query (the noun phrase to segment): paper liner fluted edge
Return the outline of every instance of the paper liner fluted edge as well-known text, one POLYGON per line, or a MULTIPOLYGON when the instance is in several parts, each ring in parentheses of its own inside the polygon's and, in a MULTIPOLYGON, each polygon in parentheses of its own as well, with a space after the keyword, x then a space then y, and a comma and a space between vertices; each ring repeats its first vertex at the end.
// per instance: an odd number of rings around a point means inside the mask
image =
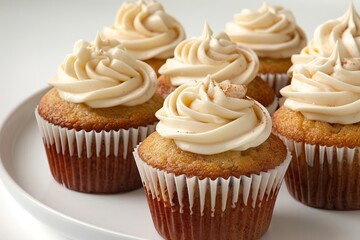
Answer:
POLYGON ((309 144, 292 140, 278 134, 278 135, 287 146, 289 150, 294 154, 288 170, 285 176, 285 180, 288 191, 295 199, 309 206, 323 209, 340 210, 360 210, 360 172, 357 170, 360 169, 360 145, 352 148, 347 147, 327 146, 313 144, 309 144))
POLYGON ((203 214, 207 189, 210 189, 211 212, 214 212, 217 204, 221 204, 221 209, 224 213, 226 209, 228 199, 230 182, 232 184, 233 197, 231 200, 231 205, 234 209, 238 201, 242 201, 246 207, 249 203, 255 209, 257 199, 263 200, 267 200, 273 193, 277 193, 281 185, 286 171, 291 159, 291 154, 288 152, 285 160, 280 165, 275 168, 259 174, 252 174, 249 176, 240 176, 239 178, 232 176, 227 179, 219 177, 214 180, 210 178, 199 179, 198 176, 188 177, 183 174, 177 176, 173 173, 168 173, 167 171, 154 168, 143 161, 138 154, 138 145, 133 153, 143 184, 148 194, 151 194, 153 199, 157 198, 159 200, 161 195, 164 200, 168 194, 170 203, 173 207, 174 204, 172 200, 175 194, 177 194, 177 198, 180 205, 180 212, 183 212, 183 201, 189 201, 190 213, 192 213, 192 207, 194 203, 194 191, 197 186, 200 194, 200 207, 201 214, 203 214), (185 186, 188 191, 189 199, 183 199, 183 190, 185 186), (216 196, 219 189, 221 193, 221 202, 216 202, 216 196), (244 199, 238 199, 241 194, 244 199), (263 197, 266 195, 266 199, 263 197))
POLYGON ((304 146, 306 162, 308 166, 312 167, 314 165, 316 146, 319 150, 319 160, 320 164, 324 164, 325 158, 329 165, 333 163, 334 155, 333 153, 335 149, 337 161, 334 163, 342 162, 346 159, 350 168, 353 163, 356 151, 360 151, 360 146, 352 148, 345 147, 329 146, 313 144, 310 144, 302 142, 298 142, 287 138, 277 133, 273 133, 276 135, 282 140, 287 147, 290 152, 294 152, 297 158, 301 156, 304 146))
POLYGON ((82 154, 86 154, 87 158, 91 158, 92 154, 92 145, 95 144, 97 158, 104 147, 106 157, 111 154, 110 150, 113 149, 114 156, 118 156, 118 154, 123 154, 123 159, 126 159, 128 154, 133 154, 128 152, 128 144, 130 143, 134 146, 136 146, 155 130, 157 123, 145 126, 141 126, 137 128, 133 128, 125 129, 95 132, 95 130, 90 131, 70 129, 52 124, 40 116, 36 107, 35 111, 35 115, 44 143, 48 148, 55 143, 56 152, 64 155, 67 148, 71 157, 75 153, 74 144, 75 141, 78 157, 82 157, 82 154), (119 153, 119 144, 122 139, 124 152, 119 153), (83 147, 85 143, 85 152, 83 152, 83 147), (111 143, 114 145, 111 147, 111 143))
POLYGON ((287 74, 285 73, 278 73, 274 74, 270 73, 259 73, 258 76, 259 76, 270 86, 274 89, 276 96, 281 97, 280 90, 287 85, 288 85, 288 80, 289 78, 287 74))

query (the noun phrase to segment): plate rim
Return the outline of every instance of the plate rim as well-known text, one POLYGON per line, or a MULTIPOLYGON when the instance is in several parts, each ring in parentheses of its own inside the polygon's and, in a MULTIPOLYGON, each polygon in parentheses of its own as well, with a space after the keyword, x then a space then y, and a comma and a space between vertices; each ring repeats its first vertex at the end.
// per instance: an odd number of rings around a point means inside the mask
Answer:
MULTIPOLYGON (((68 228, 80 227, 88 230, 92 232, 98 232, 102 239, 118 239, 141 240, 146 240, 146 239, 125 234, 106 229, 77 219, 67 215, 54 209, 35 198, 19 185, 13 177, 9 173, 3 162, 3 149, 0 145, 0 178, 5 188, 19 205, 22 207, 34 217, 39 220, 44 224, 59 232, 57 228, 44 219, 41 215, 47 215, 53 219, 51 220, 57 222, 62 221, 68 226, 62 227, 62 230, 68 228)), ((20 110, 23 108, 37 97, 39 97, 52 87, 45 87, 28 96, 17 104, 5 117, 3 121, 0 124, 0 143, 3 142, 4 134, 7 126, 11 124, 11 120, 16 117, 20 110)), ((61 233, 66 236, 72 236, 73 234, 66 233, 61 230, 61 233)), ((12 146, 14 142, 8 141, 7 145, 12 146)))

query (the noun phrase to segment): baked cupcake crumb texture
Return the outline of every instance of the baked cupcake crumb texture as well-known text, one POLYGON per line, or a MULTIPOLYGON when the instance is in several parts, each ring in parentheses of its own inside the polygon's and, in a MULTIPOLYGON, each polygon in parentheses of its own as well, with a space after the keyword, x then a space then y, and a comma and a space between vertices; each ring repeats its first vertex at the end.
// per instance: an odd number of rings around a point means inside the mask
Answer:
POLYGON ((157 132, 149 136, 146 141, 139 146, 139 156, 148 164, 158 169, 163 170, 169 173, 174 173, 176 176, 184 174, 188 177, 197 176, 201 179, 208 177, 215 179, 218 177, 227 178, 231 176, 239 177, 244 174, 248 176, 252 173, 257 174, 268 169, 272 169, 281 164, 286 157, 287 152, 286 148, 282 143, 280 139, 272 135, 262 144, 257 147, 250 148, 244 151, 227 151, 222 153, 211 155, 200 155, 179 149, 172 139, 161 137, 157 132))
POLYGON ((44 119, 53 124, 70 129, 89 131, 94 130, 97 132, 123 129, 136 128, 139 126, 144 126, 155 123, 159 120, 155 116, 156 111, 162 107, 163 102, 163 98, 156 94, 148 101, 146 103, 133 107, 121 106, 121 105, 109 108, 92 108, 84 104, 78 104, 65 101, 61 99, 56 89, 52 89, 43 96, 38 106, 38 112, 44 119))

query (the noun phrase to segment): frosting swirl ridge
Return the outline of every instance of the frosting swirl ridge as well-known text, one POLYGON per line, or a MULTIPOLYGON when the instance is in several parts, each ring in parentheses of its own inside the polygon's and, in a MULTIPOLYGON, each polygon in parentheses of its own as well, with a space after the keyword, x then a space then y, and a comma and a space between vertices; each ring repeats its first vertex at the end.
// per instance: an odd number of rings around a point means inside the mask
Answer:
POLYGON ((247 84, 255 78, 259 67, 258 59, 255 53, 250 49, 240 47, 230 40, 228 36, 223 32, 214 37, 212 31, 206 22, 205 22, 203 33, 201 37, 187 39, 181 42, 176 48, 174 54, 174 58, 168 59, 164 65, 159 69, 159 73, 170 77, 171 84, 175 86, 181 85, 185 83, 202 79, 209 74, 211 74, 212 79, 219 82, 223 80, 229 80, 235 84, 247 84))
POLYGON ((152 1, 139 0, 138 2, 124 2, 117 14, 115 24, 110 27, 106 27, 101 34, 104 39, 115 39, 122 42, 126 49, 136 58, 140 60, 147 60, 151 58, 155 58, 164 59, 173 56, 173 52, 177 44, 185 38, 185 31, 179 22, 174 18, 165 12, 162 5, 156 1, 152 0, 152 1))
POLYGON ((233 22, 226 23, 225 31, 233 41, 239 44, 239 45, 248 47, 254 50, 259 57, 288 58, 292 55, 299 52, 306 45, 306 38, 305 34, 301 28, 297 26, 294 16, 290 11, 279 6, 270 7, 265 1, 261 8, 255 11, 247 9, 242 10, 240 13, 234 15, 233 22))
POLYGON ((340 50, 343 57, 360 57, 360 18, 352 2, 351 5, 343 16, 334 20, 330 20, 320 25, 315 29, 314 36, 311 42, 302 50, 300 54, 292 55, 292 61, 294 65, 307 63, 311 61, 314 57, 328 57, 331 55, 337 41, 341 42, 341 46, 340 50))
POLYGON ((156 74, 152 68, 145 63, 137 60, 124 50, 120 42, 113 40, 102 40, 98 34, 94 43, 81 40, 75 43, 74 48, 74 53, 70 54, 60 66, 55 77, 51 80, 49 84, 55 87, 59 93, 60 97, 67 101, 75 103, 84 103, 93 108, 105 108, 119 105, 132 106, 141 104, 149 100, 154 94, 156 87, 156 74))
POLYGON ((156 130, 163 137, 173 139, 178 147, 182 150, 205 155, 215 154, 231 150, 238 151, 242 151, 262 144, 270 135, 272 126, 270 117, 266 109, 255 101, 245 97, 246 91, 246 86, 232 84, 227 80, 219 83, 208 77, 194 84, 185 84, 180 86, 165 99, 164 106, 155 114, 160 121, 157 126, 156 130))
POLYGON ((360 122, 360 82, 357 80, 360 79, 360 58, 344 58, 341 53, 340 41, 335 46, 335 48, 330 57, 318 57, 306 64, 302 65, 296 65, 293 72, 293 77, 290 85, 282 89, 281 93, 286 99, 284 106, 293 110, 301 112, 307 119, 322 121, 330 123, 349 124, 360 122))

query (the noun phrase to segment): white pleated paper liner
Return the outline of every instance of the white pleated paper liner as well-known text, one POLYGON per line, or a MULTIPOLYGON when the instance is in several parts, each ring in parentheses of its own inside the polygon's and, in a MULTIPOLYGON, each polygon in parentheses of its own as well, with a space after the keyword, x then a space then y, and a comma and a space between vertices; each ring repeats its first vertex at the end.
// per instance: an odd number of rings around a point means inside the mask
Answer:
POLYGON ((270 114, 271 115, 275 112, 279 105, 278 103, 278 99, 275 95, 274 101, 268 106, 266 106, 266 108, 270 114))
POLYGON ((154 168, 141 160, 136 147, 134 155, 146 193, 150 209, 155 227, 160 234, 167 239, 258 239, 267 231, 272 215, 274 204, 285 173, 291 159, 290 152, 282 164, 275 168, 259 174, 251 174, 250 176, 230 177, 226 179, 220 177, 213 180, 209 178, 189 177, 182 175, 176 176, 175 174, 154 168))
POLYGON ((78 131, 55 125, 47 121, 39 115, 37 108, 35 114, 37 121, 43 140, 51 172, 56 181, 68 188, 76 191, 96 193, 113 193, 132 190, 141 187, 141 180, 132 153, 133 149, 150 134, 155 131, 156 124, 150 125, 144 127, 96 132, 95 130, 87 132, 83 130, 78 131))
POLYGON ((318 208, 340 210, 349 210, 360 209, 360 147, 350 148, 346 147, 326 146, 310 144, 302 142, 297 142, 280 135, 278 135, 283 141, 292 153, 293 157, 288 170, 285 176, 285 180, 288 190, 293 197, 306 205, 318 208))
POLYGON ((281 73, 273 74, 269 73, 265 74, 259 73, 258 75, 270 86, 273 88, 277 97, 281 97, 280 90, 284 87, 289 84, 289 78, 287 74, 285 73, 281 73))

